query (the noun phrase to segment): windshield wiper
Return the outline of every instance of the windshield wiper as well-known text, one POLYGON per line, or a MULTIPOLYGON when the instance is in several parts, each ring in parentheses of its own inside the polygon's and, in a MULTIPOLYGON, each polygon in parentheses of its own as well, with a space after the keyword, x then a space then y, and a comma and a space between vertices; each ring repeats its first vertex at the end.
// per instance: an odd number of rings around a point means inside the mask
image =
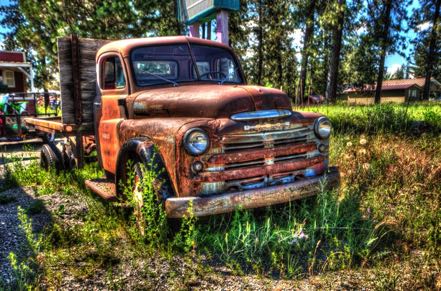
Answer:
POLYGON ((180 85, 176 82, 169 79, 163 77, 159 75, 156 75, 156 74, 145 71, 142 73, 145 73, 149 75, 157 78, 167 82, 173 84, 174 87, 176 87, 180 85))

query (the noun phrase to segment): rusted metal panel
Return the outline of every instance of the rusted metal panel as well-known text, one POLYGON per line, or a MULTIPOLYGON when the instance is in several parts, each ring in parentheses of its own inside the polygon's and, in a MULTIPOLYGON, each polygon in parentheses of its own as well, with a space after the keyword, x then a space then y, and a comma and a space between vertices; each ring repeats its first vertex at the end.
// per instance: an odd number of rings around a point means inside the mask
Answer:
POLYGON ((290 101, 284 93, 278 90, 267 88, 263 88, 257 89, 253 86, 237 85, 232 86, 228 85, 199 84, 195 85, 183 85, 178 88, 173 87, 157 88, 153 88, 145 91, 137 96, 133 102, 133 110, 135 115, 152 117, 156 116, 165 117, 187 117, 192 116, 218 118, 229 118, 232 114, 250 111, 269 109, 291 109, 290 101))
POLYGON ((120 145, 118 128, 123 119, 110 119, 108 120, 102 120, 99 125, 99 129, 100 135, 99 134, 100 143, 100 147, 103 163, 103 168, 108 171, 112 173, 116 173, 116 164, 119 151, 121 146, 120 145))
POLYGON ((339 179, 339 174, 337 169, 333 169, 324 177, 313 178, 285 185, 264 188, 260 189, 217 195, 210 197, 198 197, 170 198, 165 201, 165 209, 168 217, 173 218, 178 218, 190 215, 199 216, 204 216, 231 212, 240 207, 244 209, 255 208, 284 203, 314 195, 320 190, 320 183, 325 178, 329 186, 333 186, 337 184, 339 179), (191 208, 192 214, 188 213, 191 208))
POLYGON ((211 119, 189 118, 157 118, 131 119, 122 121, 119 128, 120 144, 121 146, 130 139, 138 137, 147 137, 154 143, 162 157, 176 194, 181 196, 182 188, 178 176, 182 175, 179 169, 179 165, 183 162, 179 153, 180 151, 182 136, 180 129, 185 128, 186 125, 191 123, 195 126, 199 126, 202 124, 206 124, 211 119))

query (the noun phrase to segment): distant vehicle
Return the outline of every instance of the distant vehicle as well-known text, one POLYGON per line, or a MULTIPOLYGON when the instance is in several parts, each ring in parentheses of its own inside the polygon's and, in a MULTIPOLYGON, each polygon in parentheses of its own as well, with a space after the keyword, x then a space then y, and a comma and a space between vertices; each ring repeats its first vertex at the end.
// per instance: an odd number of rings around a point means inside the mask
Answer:
POLYGON ((217 42, 181 36, 114 41, 104 45, 96 52, 96 63, 78 73, 81 63, 81 49, 89 52, 98 45, 91 40, 72 39, 70 43, 59 43, 59 48, 70 53, 78 51, 74 46, 79 43, 80 53, 78 59, 64 60, 61 54, 59 63, 79 63, 68 70, 60 69, 63 121, 29 118, 26 122, 49 134, 41 153, 42 166, 68 169, 81 163, 83 154, 87 155, 96 148, 100 164, 106 173, 107 180, 86 180, 87 187, 106 199, 124 198, 121 189, 115 186, 126 182, 129 176, 135 176, 134 197, 138 197, 139 182, 143 176, 141 165, 154 164, 159 172, 157 189, 168 217, 177 218, 186 215, 190 207, 195 217, 230 212, 239 207, 252 208, 287 202, 316 194, 322 179, 326 178, 330 186, 338 183, 338 169, 329 167, 329 138, 331 134, 331 124, 327 118, 317 113, 293 112, 290 100, 283 91, 248 85, 238 60, 230 47, 217 42), (56 145, 53 136, 57 132, 67 137, 64 143, 56 145), (95 85, 91 78, 98 71, 96 93, 91 93, 95 85))

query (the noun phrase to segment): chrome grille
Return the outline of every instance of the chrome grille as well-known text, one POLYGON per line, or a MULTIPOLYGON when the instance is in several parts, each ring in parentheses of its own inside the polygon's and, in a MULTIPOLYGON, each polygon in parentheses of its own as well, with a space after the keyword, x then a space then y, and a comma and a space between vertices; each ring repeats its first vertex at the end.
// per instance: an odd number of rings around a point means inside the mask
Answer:
POLYGON ((226 153, 250 149, 271 148, 282 146, 306 143, 309 139, 309 136, 313 131, 307 127, 291 129, 256 133, 247 133, 227 135, 223 137, 222 141, 223 151, 226 153))
POLYGON ((209 195, 222 192, 240 191, 291 183, 309 176, 308 167, 289 170, 282 165, 288 165, 292 162, 299 162, 320 156, 321 154, 316 147, 311 147, 311 144, 317 144, 317 139, 314 133, 312 126, 303 126, 305 127, 290 128, 283 130, 279 129, 271 131, 253 132, 245 129, 243 132, 224 135, 221 139, 221 147, 217 155, 222 153, 229 154, 230 159, 225 159, 224 162, 214 164, 206 169, 207 172, 213 172, 233 171, 238 170, 235 180, 227 180, 203 183, 201 195, 209 195), (256 171, 263 167, 270 169, 272 165, 277 165, 271 173, 261 174, 262 170, 257 176, 250 176, 256 171), (302 151, 292 151, 296 154, 288 154, 290 146, 302 147, 298 145, 309 145, 302 151), (247 176, 241 178, 240 170, 247 169, 247 176), (237 153, 238 159, 234 158, 237 153), (274 149, 274 151, 265 149, 274 149), (247 158, 248 153, 251 155, 247 158))
POLYGON ((240 150, 253 149, 257 149, 264 148, 265 146, 264 142, 263 142, 258 141, 258 142, 241 143, 235 142, 237 143, 228 143, 224 144, 223 148, 225 153, 232 152, 240 150))
POLYGON ((247 167, 263 166, 265 164, 265 160, 262 158, 263 159, 259 159, 252 161, 243 162, 235 163, 227 163, 224 167, 225 170, 235 169, 247 167))
POLYGON ((283 156, 278 156, 274 158, 274 163, 283 162, 292 161, 303 160, 307 158, 306 152, 303 154, 299 154, 283 156))

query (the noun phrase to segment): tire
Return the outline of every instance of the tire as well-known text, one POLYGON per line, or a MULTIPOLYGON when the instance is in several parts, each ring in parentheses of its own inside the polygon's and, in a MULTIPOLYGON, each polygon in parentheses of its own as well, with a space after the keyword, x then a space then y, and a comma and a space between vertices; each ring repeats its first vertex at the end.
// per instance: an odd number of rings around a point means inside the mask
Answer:
POLYGON ((76 161, 74 157, 74 155, 70 149, 70 147, 68 147, 64 146, 61 154, 62 158, 63 167, 65 171, 72 171, 76 166, 76 161))
POLYGON ((52 168, 54 168, 57 170, 59 170, 60 161, 58 157, 54 151, 50 146, 49 144, 44 144, 41 149, 40 154, 40 165, 43 169, 48 170, 52 168))
POLYGON ((155 155, 154 161, 152 163, 148 162, 144 162, 138 157, 130 159, 127 166, 126 166, 127 170, 131 171, 134 178, 133 191, 133 212, 139 232, 143 237, 145 233, 145 218, 142 210, 144 206, 143 190, 140 183, 144 178, 144 170, 153 170, 159 172, 156 179, 153 182, 153 187, 158 195, 158 200, 157 207, 163 207, 163 202, 169 197, 173 195, 173 192, 169 178, 161 159, 159 155, 155 155), (131 169, 127 168, 128 165, 132 165, 131 169))

